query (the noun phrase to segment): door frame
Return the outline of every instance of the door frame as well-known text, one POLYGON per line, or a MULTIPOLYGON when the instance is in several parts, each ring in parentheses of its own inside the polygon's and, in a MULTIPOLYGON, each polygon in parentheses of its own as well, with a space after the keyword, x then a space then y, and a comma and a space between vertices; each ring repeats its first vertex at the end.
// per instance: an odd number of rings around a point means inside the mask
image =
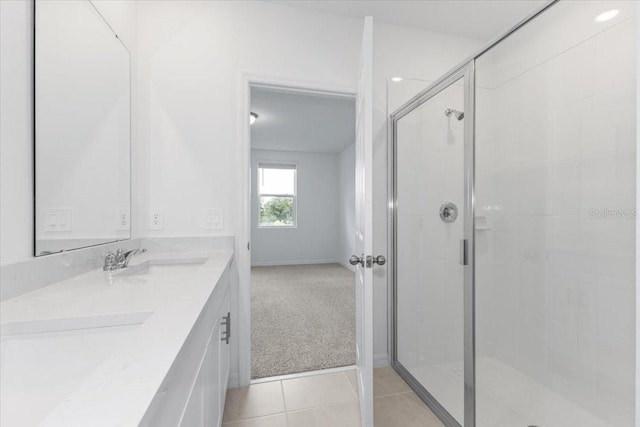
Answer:
POLYGON ((390 186, 388 205, 390 224, 388 228, 389 280, 391 292, 390 315, 390 341, 391 365, 446 426, 461 426, 446 409, 429 393, 428 389, 412 376, 406 368, 398 361, 397 354, 397 186, 397 122, 431 99, 462 79, 464 86, 464 112, 465 116, 464 131, 464 206, 461 210, 464 214, 462 239, 466 239, 467 249, 467 260, 464 266, 463 311, 464 345, 463 349, 464 365, 464 426, 475 426, 475 357, 474 270, 475 261, 474 228, 475 219, 474 192, 474 134, 475 112, 474 88, 475 84, 475 60, 472 59, 433 84, 403 105, 389 116, 388 178, 390 186))
POLYGON ((240 73, 239 92, 240 106, 237 119, 239 140, 241 147, 241 165, 238 179, 241 183, 242 213, 238 227, 239 232, 235 243, 239 274, 239 280, 237 294, 238 332, 238 377, 230 379, 230 387, 242 387, 250 385, 251 381, 251 254, 250 246, 251 238, 251 185, 251 148, 249 115, 251 111, 251 88, 256 87, 268 88, 305 94, 318 94, 342 97, 356 98, 356 86, 342 86, 327 82, 319 82, 298 80, 280 76, 248 72, 240 73))

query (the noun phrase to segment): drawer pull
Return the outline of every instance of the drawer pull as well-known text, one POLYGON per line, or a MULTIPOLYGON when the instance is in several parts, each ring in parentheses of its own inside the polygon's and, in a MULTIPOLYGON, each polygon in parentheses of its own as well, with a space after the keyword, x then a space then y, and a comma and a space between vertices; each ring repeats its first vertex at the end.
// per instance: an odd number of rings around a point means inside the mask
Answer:
POLYGON ((223 336, 220 341, 225 341, 226 344, 229 344, 229 342, 231 334, 231 319, 230 312, 228 312, 226 316, 223 317, 223 321, 221 323, 225 328, 223 332, 223 336))

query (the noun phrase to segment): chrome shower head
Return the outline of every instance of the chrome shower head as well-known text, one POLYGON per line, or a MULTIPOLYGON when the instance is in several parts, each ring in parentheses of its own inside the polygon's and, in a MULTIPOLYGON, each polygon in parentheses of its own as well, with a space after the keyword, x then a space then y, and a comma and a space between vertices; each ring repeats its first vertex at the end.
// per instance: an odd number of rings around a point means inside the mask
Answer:
POLYGON ((463 119, 464 117, 464 112, 459 111, 452 109, 447 109, 445 110, 445 114, 448 118, 451 114, 454 114, 455 118, 459 121, 463 119))

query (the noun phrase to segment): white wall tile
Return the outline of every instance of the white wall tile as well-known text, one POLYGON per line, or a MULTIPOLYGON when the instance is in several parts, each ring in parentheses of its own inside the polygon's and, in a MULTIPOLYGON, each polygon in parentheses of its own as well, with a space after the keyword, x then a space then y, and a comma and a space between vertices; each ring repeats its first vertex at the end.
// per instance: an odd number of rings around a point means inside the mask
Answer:
MULTIPOLYGON (((476 94, 478 107, 476 134, 476 209, 487 217, 493 229, 476 233, 476 278, 477 348, 514 368, 519 374, 535 379, 546 398, 529 402, 512 416, 510 424, 598 425, 632 425, 633 401, 633 345, 635 333, 635 293, 633 287, 637 260, 635 221, 621 215, 636 204, 637 101, 636 96, 637 22, 632 2, 560 2, 476 61, 476 81, 484 90, 476 94), (621 13, 611 21, 596 24, 595 15, 616 7, 621 13), (587 410, 565 420, 570 401, 587 410), (517 265, 516 294, 504 287, 512 280, 513 263, 517 265)), ((503 416, 515 408, 504 400, 496 402, 503 416)), ((478 372, 477 390, 483 390, 490 381, 478 372)), ((487 417, 488 406, 479 406, 478 418, 487 417)))

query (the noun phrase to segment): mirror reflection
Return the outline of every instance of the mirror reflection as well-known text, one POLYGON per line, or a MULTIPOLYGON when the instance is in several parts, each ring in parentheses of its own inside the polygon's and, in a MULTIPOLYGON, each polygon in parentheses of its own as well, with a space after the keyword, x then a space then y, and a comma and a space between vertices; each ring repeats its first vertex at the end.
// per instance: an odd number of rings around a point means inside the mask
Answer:
POLYGON ((35 2, 35 193, 36 220, 35 241, 36 256, 130 238, 130 53, 89 0, 42 1, 35 2))

